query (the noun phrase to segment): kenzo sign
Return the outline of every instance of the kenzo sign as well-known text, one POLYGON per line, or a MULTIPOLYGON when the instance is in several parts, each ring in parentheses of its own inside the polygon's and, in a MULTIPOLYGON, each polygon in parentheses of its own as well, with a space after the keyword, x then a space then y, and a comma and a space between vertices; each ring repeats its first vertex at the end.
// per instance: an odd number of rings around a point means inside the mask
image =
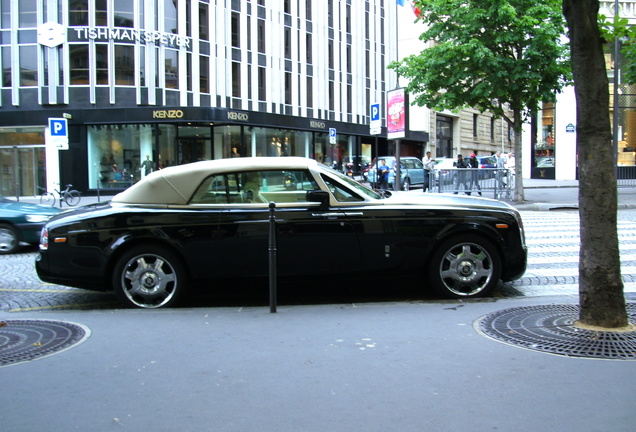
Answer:
POLYGON ((154 110, 152 116, 153 119, 180 119, 184 117, 184 112, 181 110, 154 110))

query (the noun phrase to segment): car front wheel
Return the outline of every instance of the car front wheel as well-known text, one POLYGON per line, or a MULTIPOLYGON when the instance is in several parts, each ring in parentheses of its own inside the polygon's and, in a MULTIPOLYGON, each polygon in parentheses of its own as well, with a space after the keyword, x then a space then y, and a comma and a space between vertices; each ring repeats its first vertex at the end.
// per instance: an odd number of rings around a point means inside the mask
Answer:
POLYGON ((156 246, 151 248, 147 247, 136 247, 123 254, 116 265, 113 277, 113 288, 120 299, 127 307, 151 308, 172 307, 183 297, 187 285, 185 268, 177 255, 168 249, 156 246))
POLYGON ((19 236, 17 230, 13 226, 5 224, 0 224, 0 254, 8 254, 12 253, 16 251, 19 245, 19 236))
POLYGON ((497 284, 500 278, 502 269, 501 260, 497 249, 488 241, 478 236, 471 235, 464 237, 454 237, 440 244, 433 256, 430 267, 430 279, 434 289, 442 296, 448 298, 467 298, 483 296, 489 293, 497 284))

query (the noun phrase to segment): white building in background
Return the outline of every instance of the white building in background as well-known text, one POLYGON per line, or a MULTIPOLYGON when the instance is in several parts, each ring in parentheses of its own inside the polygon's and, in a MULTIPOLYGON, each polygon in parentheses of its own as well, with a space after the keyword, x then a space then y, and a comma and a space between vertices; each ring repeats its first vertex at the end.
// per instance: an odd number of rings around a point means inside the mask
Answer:
MULTIPOLYGON (((523 158, 523 172, 525 178, 571 180, 577 179, 576 118, 576 101, 573 87, 568 87, 558 96, 555 104, 545 104, 534 120, 534 124, 526 126, 523 137, 523 153, 529 156, 523 158)), ((618 99, 614 101, 614 44, 607 46, 606 61, 610 86, 610 117, 614 128, 614 107, 617 111, 617 161, 619 178, 636 175, 636 86, 630 86, 622 82, 618 74, 618 99)), ((600 13, 612 20, 617 5, 619 17, 628 19, 632 25, 636 25, 636 0, 621 0, 617 1, 601 1, 600 13)))

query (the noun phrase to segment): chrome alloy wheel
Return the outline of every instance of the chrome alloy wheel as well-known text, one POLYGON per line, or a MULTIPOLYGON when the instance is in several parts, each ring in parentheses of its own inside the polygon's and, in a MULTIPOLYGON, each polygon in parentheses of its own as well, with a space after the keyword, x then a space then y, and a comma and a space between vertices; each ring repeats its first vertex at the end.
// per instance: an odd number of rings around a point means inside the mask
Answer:
POLYGON ((126 300, 134 306, 144 308, 157 308, 169 305, 178 292, 180 281, 178 269, 166 257, 156 254, 145 253, 132 256, 127 260, 121 272, 120 288, 126 300))
POLYGON ((438 272, 443 291, 456 298, 476 296, 490 290, 497 282, 499 275, 492 256, 487 247, 475 242, 459 242, 446 249, 439 263, 438 272))

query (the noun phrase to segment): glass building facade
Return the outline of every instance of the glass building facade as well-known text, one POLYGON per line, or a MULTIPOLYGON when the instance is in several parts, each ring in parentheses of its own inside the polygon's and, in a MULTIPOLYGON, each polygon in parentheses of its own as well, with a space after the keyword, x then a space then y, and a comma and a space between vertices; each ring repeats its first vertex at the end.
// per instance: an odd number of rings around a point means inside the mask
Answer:
MULTIPOLYGON (((395 1, 373 0, 0 0, 0 66, 3 72, 0 93, 0 190, 3 195, 32 195, 53 185, 70 183, 83 192, 125 188, 152 171, 168 166, 206 159, 253 156, 306 156, 340 169, 354 154, 371 158, 379 139, 369 132, 369 104, 382 100, 385 91, 396 86, 397 80, 385 67, 396 57, 396 37, 390 37, 397 21, 395 1), (52 145, 49 122, 53 118, 67 119, 68 145, 52 145)), ((419 153, 428 135, 416 132, 406 143, 406 153, 419 153)), ((380 137, 379 145, 387 149, 387 142, 380 137)))

